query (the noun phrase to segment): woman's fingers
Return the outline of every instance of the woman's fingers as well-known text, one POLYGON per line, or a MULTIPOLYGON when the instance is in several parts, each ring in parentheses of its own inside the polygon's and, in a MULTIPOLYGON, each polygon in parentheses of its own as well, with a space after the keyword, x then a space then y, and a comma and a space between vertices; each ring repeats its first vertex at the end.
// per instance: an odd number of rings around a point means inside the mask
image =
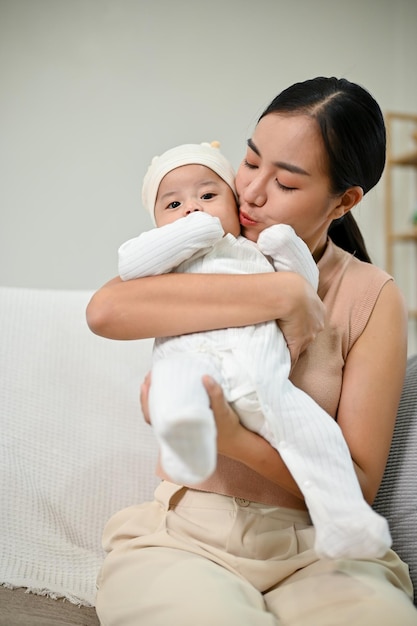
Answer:
POLYGON ((209 397, 211 408, 215 417, 217 432, 217 441, 218 451, 226 455, 230 454, 230 450, 233 445, 236 434, 240 428, 242 428, 238 417, 225 398, 222 388, 214 379, 209 376, 203 376, 203 383, 209 397))
POLYGON ((324 328, 324 322, 325 310, 322 302, 315 291, 307 281, 298 277, 293 277, 291 285, 292 289, 288 291, 288 312, 278 320, 278 324, 285 337, 289 349, 291 354, 291 359, 293 366, 297 361, 299 356, 324 328))
POLYGON ((149 391, 151 383, 151 375, 149 371, 145 377, 143 382, 140 388, 140 402, 144 418, 149 425, 151 422, 149 410, 149 391))

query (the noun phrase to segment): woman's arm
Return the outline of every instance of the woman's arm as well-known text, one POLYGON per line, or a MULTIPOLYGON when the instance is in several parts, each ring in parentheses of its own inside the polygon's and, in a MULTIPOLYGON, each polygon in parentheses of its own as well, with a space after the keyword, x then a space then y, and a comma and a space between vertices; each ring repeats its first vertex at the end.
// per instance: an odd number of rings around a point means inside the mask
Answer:
POLYGON ((323 329, 324 308, 315 291, 303 277, 290 272, 239 275, 172 274, 143 278, 124 282, 117 278, 113 279, 94 294, 87 308, 87 321, 90 328, 96 334, 110 338, 124 340, 176 335, 235 326, 241 326, 277 319, 286 338, 293 360, 297 359, 299 354, 316 336, 323 329))
POLYGON ((407 317, 403 297, 394 282, 390 281, 383 287, 367 326, 352 348, 345 363, 342 390, 337 419, 349 447, 365 499, 371 504, 374 500, 382 478, 389 451, 405 374, 407 347, 407 317))

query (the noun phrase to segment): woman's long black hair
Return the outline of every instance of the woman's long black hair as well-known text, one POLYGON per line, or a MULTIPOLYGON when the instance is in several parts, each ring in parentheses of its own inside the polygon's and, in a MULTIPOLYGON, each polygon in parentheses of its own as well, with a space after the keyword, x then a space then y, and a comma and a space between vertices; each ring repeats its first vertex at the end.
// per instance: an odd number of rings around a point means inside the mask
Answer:
MULTIPOLYGON (((378 104, 368 91, 362 87, 345 79, 319 77, 294 84, 279 94, 264 111, 259 119, 271 113, 303 114, 315 119, 319 127, 328 159, 329 176, 331 183, 331 192, 337 195, 354 186, 360 186, 365 194, 378 183, 384 169, 386 154, 386 133, 383 115, 378 104)), ((330 225, 328 233, 334 243, 364 261, 371 262, 363 237, 350 210, 344 217, 336 220, 330 225)))

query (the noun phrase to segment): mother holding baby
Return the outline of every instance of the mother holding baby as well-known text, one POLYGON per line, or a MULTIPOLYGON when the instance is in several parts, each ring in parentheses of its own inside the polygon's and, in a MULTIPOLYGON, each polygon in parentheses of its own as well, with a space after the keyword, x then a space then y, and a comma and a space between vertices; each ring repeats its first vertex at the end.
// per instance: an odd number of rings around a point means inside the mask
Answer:
MULTIPOLYGON (((382 113, 374 98, 363 87, 343 79, 319 77, 292 85, 277 96, 262 114, 249 141, 236 177, 242 235, 255 242, 262 230, 274 224, 288 223, 307 245, 320 271, 318 295, 306 280, 293 272, 273 272, 254 275, 215 275, 171 274, 125 281, 115 278, 98 290, 89 303, 86 316, 92 332, 114 339, 162 337, 276 320, 285 336, 294 364, 290 378, 336 420, 346 441, 365 500, 371 504, 379 488, 388 455, 405 372, 407 323, 403 297, 391 277, 372 264, 351 211, 382 176, 385 163, 385 128, 382 113)), ((221 388, 210 378, 205 382, 217 423, 219 456, 215 472, 200 485, 176 485, 162 475, 153 502, 135 505, 114 515, 105 528, 103 542, 108 553, 98 579, 97 611, 103 626, 214 626, 368 626, 417 625, 408 568, 391 549, 376 559, 322 559, 314 552, 314 531, 300 490, 276 449, 260 436, 244 428, 224 398, 221 388)), ((142 404, 146 415, 149 380, 142 386, 142 404)))

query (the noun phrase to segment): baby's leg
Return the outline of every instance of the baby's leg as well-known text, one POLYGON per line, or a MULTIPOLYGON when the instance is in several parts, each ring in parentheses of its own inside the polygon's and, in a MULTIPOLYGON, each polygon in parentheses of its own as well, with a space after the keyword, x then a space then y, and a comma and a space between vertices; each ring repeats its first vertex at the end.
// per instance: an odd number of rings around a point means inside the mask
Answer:
POLYGON ((387 521, 370 507, 364 499, 353 465, 348 446, 338 425, 311 397, 287 381, 281 390, 279 407, 275 407, 279 416, 275 425, 271 428, 276 434, 277 448, 286 464, 303 493, 316 531, 315 549, 320 556, 331 558, 368 558, 382 557, 392 544, 387 521))
POLYGON ((152 426, 160 446, 161 462, 164 470, 175 483, 182 484, 196 484, 207 478, 215 469, 217 456, 215 420, 209 405, 209 400, 201 378, 207 373, 219 381, 219 375, 212 358, 207 355, 181 353, 157 360, 152 369, 152 379, 149 396, 149 407, 152 426))

